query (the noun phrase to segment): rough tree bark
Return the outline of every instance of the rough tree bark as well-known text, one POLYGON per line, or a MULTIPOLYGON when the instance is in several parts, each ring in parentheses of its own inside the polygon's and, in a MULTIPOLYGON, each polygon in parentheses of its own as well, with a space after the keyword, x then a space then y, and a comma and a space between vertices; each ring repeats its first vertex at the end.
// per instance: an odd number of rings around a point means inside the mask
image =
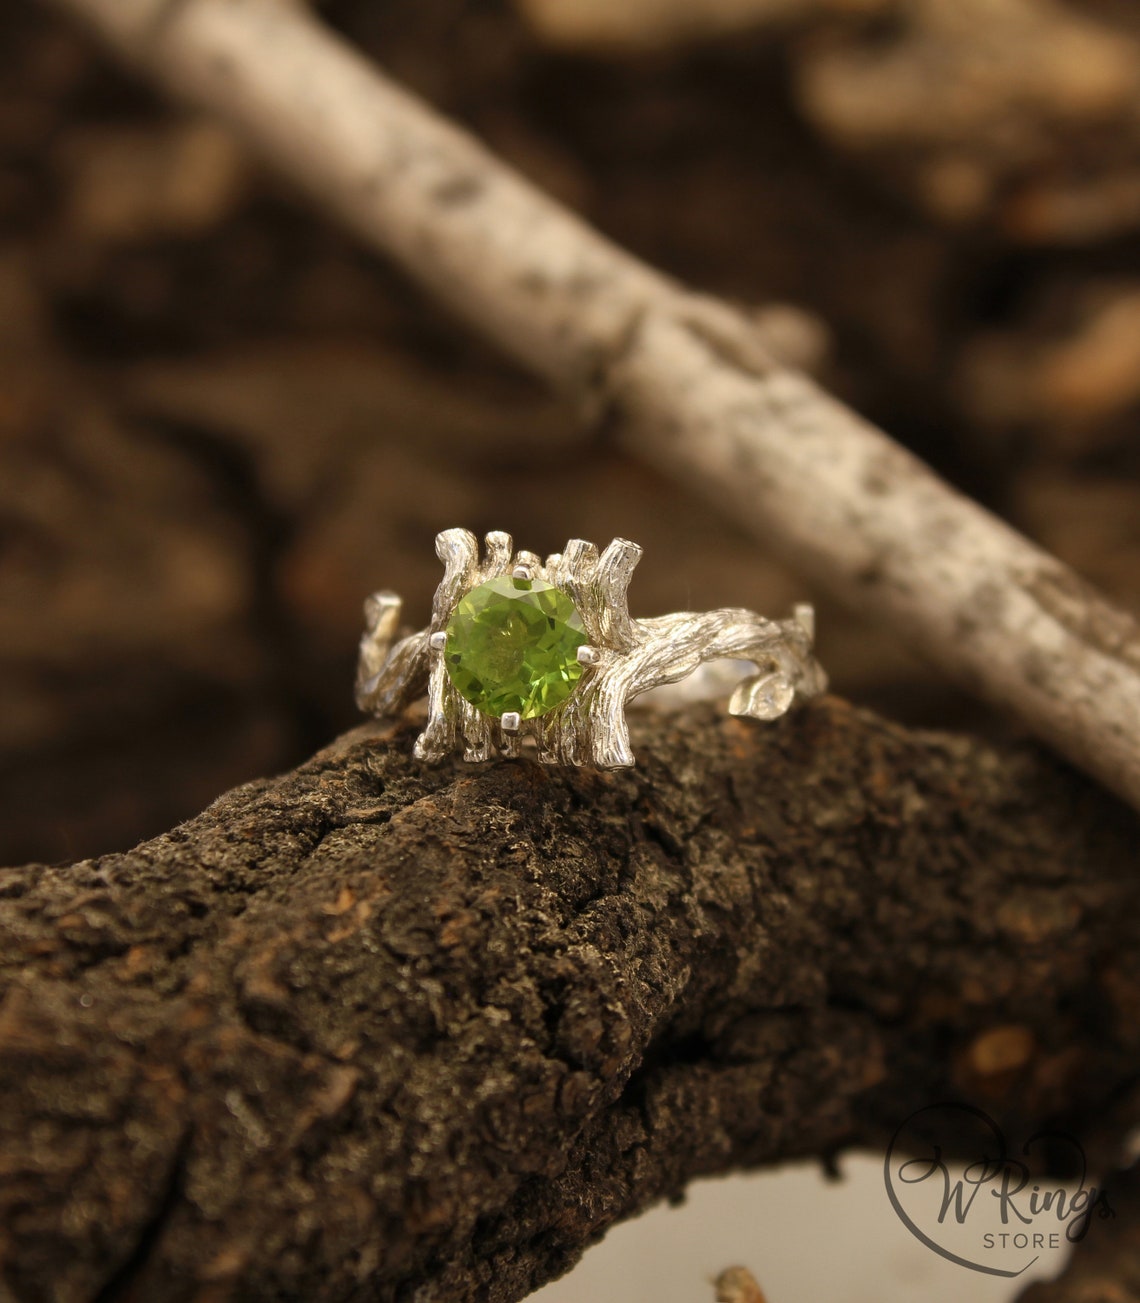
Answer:
POLYGON ((880 1142, 908 1113, 953 1089, 983 1102, 1011 1127, 1019 1115, 1070 1120, 1103 1163, 1136 1115, 1140 934, 1135 815, 1038 750, 909 732, 829 698, 766 728, 702 707, 634 719, 640 769, 621 773, 544 769, 526 758, 483 766, 419 766, 408 757, 419 720, 357 729, 295 772, 229 792, 196 819, 131 852, 60 868, 34 866, 0 872, 0 1295, 26 1302, 255 1299, 514 1300, 568 1267, 611 1224, 707 1173, 880 1142))
POLYGON ((118 51, 170 88, 227 118, 251 145, 514 357, 598 413, 609 412, 626 443, 646 459, 699 486, 800 569, 849 602, 890 622, 918 649, 957 681, 1016 714, 1035 732, 1135 805, 1140 806, 1140 627, 1063 565, 937 478, 923 464, 799 374, 773 361, 747 315, 686 291, 605 240, 381 74, 292 0, 58 0, 64 8, 89 20, 118 51))
POLYGON ((1023 1294, 1021 1303, 1140 1303, 1140 1165, 1133 1165, 1128 1171, 1115 1174, 1112 1179, 1114 1216, 1078 1245, 1068 1266, 1055 1281, 1033 1284, 1023 1294))

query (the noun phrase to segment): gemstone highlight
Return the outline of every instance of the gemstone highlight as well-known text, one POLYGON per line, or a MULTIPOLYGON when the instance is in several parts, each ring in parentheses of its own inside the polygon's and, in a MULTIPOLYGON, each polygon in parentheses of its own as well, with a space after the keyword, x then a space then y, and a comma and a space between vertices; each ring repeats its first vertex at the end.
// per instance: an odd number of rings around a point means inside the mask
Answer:
POLYGON ((455 689, 480 712, 497 717, 511 710, 524 719, 536 718, 554 709, 571 695, 583 671, 576 651, 588 641, 579 615, 571 599, 559 589, 543 581, 502 576, 474 587, 459 600, 447 625, 444 662, 455 689))

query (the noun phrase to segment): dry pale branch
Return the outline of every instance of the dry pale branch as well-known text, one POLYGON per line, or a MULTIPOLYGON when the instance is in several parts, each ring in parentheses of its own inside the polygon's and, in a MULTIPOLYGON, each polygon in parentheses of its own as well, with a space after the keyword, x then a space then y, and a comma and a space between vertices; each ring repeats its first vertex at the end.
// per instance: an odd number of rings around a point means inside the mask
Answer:
POLYGON ((726 305, 693 295, 606 241, 383 75, 298 5, 280 0, 59 0, 64 7, 90 21, 118 51, 170 89, 224 116, 261 153, 511 355, 597 412, 608 410, 628 447, 715 496, 722 506, 814 580, 892 625, 952 678, 1020 717, 1028 727, 1140 807, 1140 631, 1134 618, 1107 602, 1067 568, 936 477, 926 466, 805 378, 772 360, 749 321, 726 305))

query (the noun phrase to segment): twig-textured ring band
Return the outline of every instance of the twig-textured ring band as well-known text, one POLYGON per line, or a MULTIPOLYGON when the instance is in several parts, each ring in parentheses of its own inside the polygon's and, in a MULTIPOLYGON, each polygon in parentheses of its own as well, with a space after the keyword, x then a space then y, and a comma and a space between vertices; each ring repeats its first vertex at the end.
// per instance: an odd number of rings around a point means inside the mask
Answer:
POLYGON ((634 765, 625 715, 627 704, 642 692, 686 678, 707 661, 723 658, 753 662, 757 672, 738 682, 727 706, 731 714, 771 721, 826 688, 826 675, 812 654, 814 623, 811 605, 797 605, 791 618, 775 622, 740 607, 633 620, 628 613, 627 589, 642 549, 630 541, 616 538, 599 554, 595 545, 576 538, 543 562, 535 553, 515 551, 510 534, 487 533, 482 560, 475 535, 461 528, 439 533, 435 549, 446 570, 435 595, 431 626, 395 642, 402 601, 394 592, 380 591, 367 599, 356 682, 356 701, 361 710, 380 716, 394 715, 427 693, 429 721, 415 744, 416 757, 437 762, 461 746, 467 761, 519 755, 525 737, 533 738, 542 763, 619 768, 634 765))

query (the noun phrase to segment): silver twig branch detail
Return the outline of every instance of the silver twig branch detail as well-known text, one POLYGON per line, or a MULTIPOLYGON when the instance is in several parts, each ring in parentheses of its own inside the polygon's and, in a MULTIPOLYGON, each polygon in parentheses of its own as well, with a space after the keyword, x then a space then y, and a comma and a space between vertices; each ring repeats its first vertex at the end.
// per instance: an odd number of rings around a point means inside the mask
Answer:
POLYGON ((728 704, 730 714, 770 721, 826 689, 827 677, 813 654, 814 618, 810 604, 797 605, 790 619, 775 621, 739 607, 634 620, 628 612, 627 589, 643 549, 628 540, 615 539, 600 553, 594 544, 576 538, 543 562, 534 552, 515 551, 510 534, 488 532, 481 560, 476 536, 464 529, 446 529, 436 537, 436 551, 445 573, 436 591, 430 627, 396 640, 402 603, 393 591, 380 591, 367 598, 356 683, 356 703, 361 710, 381 717, 394 715, 426 694, 429 719, 414 748, 417 758, 437 762, 461 747, 468 762, 520 754, 524 737, 533 737, 541 763, 619 768, 634 766, 625 708, 638 694, 684 679, 705 662, 725 658, 753 662, 756 673, 738 682, 728 704), (458 602, 468 591, 492 579, 511 576, 543 581, 561 590, 573 601, 589 642, 577 652, 583 673, 570 697, 549 712, 528 720, 510 712, 497 717, 481 713, 455 689, 445 662, 446 629, 458 602))

